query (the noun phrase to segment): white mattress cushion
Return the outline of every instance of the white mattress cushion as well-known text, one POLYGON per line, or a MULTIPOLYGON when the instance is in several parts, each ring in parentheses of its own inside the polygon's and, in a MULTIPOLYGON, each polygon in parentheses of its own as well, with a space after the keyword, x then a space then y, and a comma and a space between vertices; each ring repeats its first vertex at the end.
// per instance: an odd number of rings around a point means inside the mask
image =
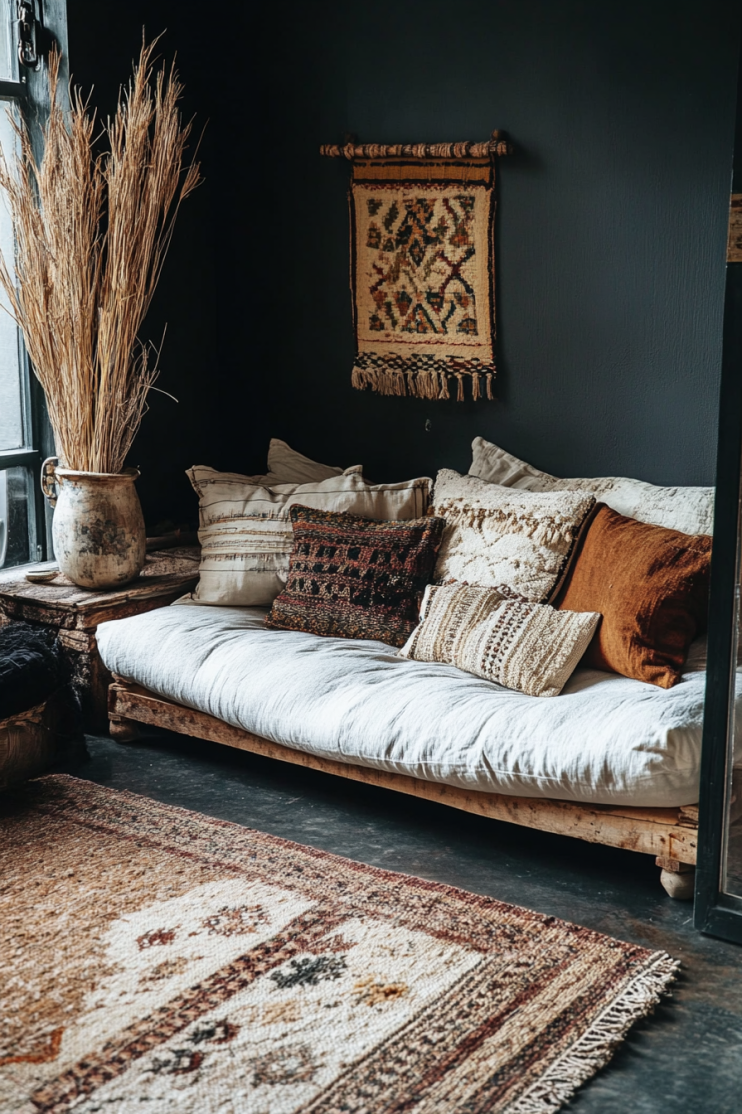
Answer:
POLYGON ((174 606, 99 625, 97 639, 102 659, 110 670, 168 698, 285 745, 325 757, 467 788, 516 795, 633 806, 676 806, 697 801, 705 673, 689 673, 671 690, 610 674, 577 669, 561 695, 549 701, 518 693, 449 666, 402 659, 383 643, 318 637, 307 633, 266 630, 263 609, 174 606))

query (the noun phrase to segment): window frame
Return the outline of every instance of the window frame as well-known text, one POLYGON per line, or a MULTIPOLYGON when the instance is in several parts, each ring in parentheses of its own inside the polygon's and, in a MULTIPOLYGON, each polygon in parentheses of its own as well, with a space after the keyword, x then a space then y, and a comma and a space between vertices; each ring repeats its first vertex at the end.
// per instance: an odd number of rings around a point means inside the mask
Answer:
MULTIPOLYGON (((42 460, 55 454, 54 440, 43 391, 33 371, 22 335, 18 328, 18 367, 20 386, 23 446, 13 449, 0 449, 0 472, 21 466, 29 471, 30 477, 27 513, 29 562, 13 566, 1 566, 0 573, 14 571, 53 557, 51 530, 52 512, 41 492, 40 475, 42 460)), ((47 114, 49 105, 46 54, 52 42, 62 53, 60 88, 65 96, 69 79, 66 0, 35 0, 36 15, 41 29, 37 40, 43 45, 38 69, 21 68, 17 60, 18 38, 16 11, 16 0, 0 0, 5 6, 5 13, 10 22, 10 49, 19 73, 18 79, 0 79, 0 111, 4 111, 8 103, 16 104, 21 115, 30 126, 35 148, 40 154, 41 138, 39 123, 47 114)))

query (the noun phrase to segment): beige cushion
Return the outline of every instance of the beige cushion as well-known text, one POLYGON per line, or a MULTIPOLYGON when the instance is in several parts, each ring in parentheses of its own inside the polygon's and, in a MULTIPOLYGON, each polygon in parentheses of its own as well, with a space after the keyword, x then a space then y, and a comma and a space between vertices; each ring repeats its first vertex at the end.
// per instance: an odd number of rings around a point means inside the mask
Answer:
POLYGON ((354 465, 346 469, 318 463, 292 449, 286 442, 274 438, 270 440, 267 461, 268 470, 266 474, 245 477, 253 483, 269 486, 289 483, 300 484, 317 482, 345 474, 362 473, 362 465, 354 465))
POLYGON ((591 494, 562 492, 542 493, 518 491, 443 469, 436 478, 433 513, 446 519, 446 527, 435 571, 436 581, 453 579, 483 586, 505 589, 527 602, 547 601, 556 590, 581 527, 596 501, 591 494))
POLYGON ((453 665, 467 672, 533 696, 558 696, 585 651, 600 619, 600 614, 557 611, 549 605, 524 603, 506 599, 496 590, 461 584, 427 587, 423 600, 420 624, 399 652, 399 656, 416 660, 453 665))
POLYGON ((647 523, 691 534, 709 534, 713 533, 714 487, 660 487, 637 479, 614 477, 562 479, 552 476, 513 456, 498 446, 477 436, 472 443, 473 460, 468 474, 486 481, 520 490, 541 491, 590 491, 601 501, 620 514, 647 523))
POLYGON ((250 478, 238 474, 218 472, 206 466, 194 466, 187 473, 199 497, 200 539, 202 547, 199 584, 193 595, 194 602, 238 606, 269 606, 285 585, 293 542, 289 508, 296 504, 332 511, 345 511, 376 520, 419 518, 428 508, 431 480, 422 478, 396 484, 370 485, 357 472, 307 484, 255 485, 250 478))

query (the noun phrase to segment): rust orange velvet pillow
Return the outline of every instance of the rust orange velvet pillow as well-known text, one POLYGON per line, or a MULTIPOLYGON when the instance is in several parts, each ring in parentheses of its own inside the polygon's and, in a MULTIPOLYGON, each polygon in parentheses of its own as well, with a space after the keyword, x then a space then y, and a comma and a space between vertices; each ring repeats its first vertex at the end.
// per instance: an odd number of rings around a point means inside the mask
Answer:
POLYGON ((690 535, 627 518, 604 505, 599 505, 575 552, 570 570, 555 606, 570 611, 600 612, 604 616, 580 664, 617 673, 669 689, 679 680, 690 643, 706 625, 712 537, 704 535, 690 535))

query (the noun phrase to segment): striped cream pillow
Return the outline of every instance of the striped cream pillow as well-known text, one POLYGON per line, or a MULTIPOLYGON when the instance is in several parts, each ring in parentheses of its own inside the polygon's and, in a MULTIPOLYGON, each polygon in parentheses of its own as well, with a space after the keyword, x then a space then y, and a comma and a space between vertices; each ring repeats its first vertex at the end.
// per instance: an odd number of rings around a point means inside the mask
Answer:
POLYGON ((598 613, 558 611, 546 604, 535 604, 509 598, 495 589, 455 583, 441 586, 429 585, 426 589, 421 610, 421 622, 400 651, 399 656, 420 661, 450 664, 472 674, 533 696, 554 696, 559 694, 588 646, 600 619, 598 613))
POLYGON ((402 520, 422 517, 427 511, 432 481, 426 477, 395 484, 371 485, 357 473, 344 474, 313 483, 263 486, 242 475, 218 472, 206 466, 194 466, 187 473, 199 497, 199 539, 202 545, 199 583, 192 596, 192 602, 230 606, 269 606, 285 586, 293 544, 293 534, 289 510, 295 504, 328 511, 347 512, 376 520, 402 520))

